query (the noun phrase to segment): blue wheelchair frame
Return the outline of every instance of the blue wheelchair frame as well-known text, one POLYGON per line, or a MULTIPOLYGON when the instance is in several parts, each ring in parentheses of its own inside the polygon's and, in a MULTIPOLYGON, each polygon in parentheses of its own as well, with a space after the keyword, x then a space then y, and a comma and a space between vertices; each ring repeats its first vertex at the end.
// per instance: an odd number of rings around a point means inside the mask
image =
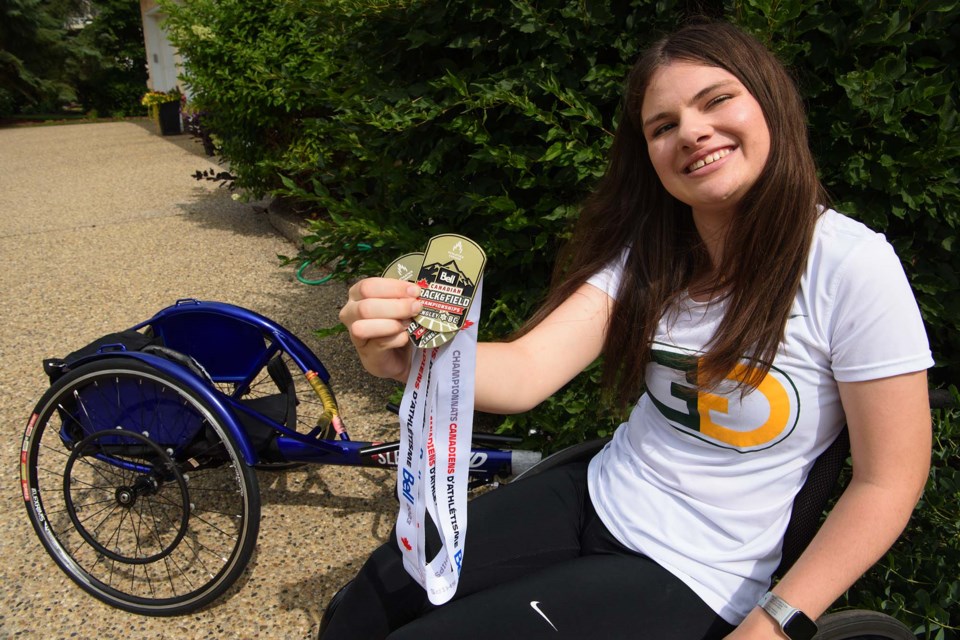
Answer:
MULTIPOLYGON (((321 438, 317 428, 307 434, 296 431, 244 405, 240 400, 255 378, 273 357, 282 351, 288 354, 304 374, 312 370, 326 386, 330 381, 330 374, 319 358, 296 336, 274 321, 253 311, 226 303, 182 299, 130 329, 137 331, 150 330, 169 348, 195 359, 214 382, 233 384, 236 390, 229 395, 222 392, 194 372, 176 362, 147 352, 128 350, 121 345, 106 345, 97 353, 76 362, 74 368, 98 359, 122 357, 139 360, 179 380, 208 403, 233 437, 247 465, 262 463, 261 455, 252 444, 238 415, 245 414, 277 431, 276 444, 284 462, 396 468, 397 442, 377 443, 351 440, 346 430, 336 439, 321 438)), ((471 460, 471 478, 475 484, 484 484, 512 474, 515 460, 514 451, 493 446, 473 448, 471 460)), ((520 439, 477 433, 477 439, 493 445, 509 445, 517 443, 520 439)))

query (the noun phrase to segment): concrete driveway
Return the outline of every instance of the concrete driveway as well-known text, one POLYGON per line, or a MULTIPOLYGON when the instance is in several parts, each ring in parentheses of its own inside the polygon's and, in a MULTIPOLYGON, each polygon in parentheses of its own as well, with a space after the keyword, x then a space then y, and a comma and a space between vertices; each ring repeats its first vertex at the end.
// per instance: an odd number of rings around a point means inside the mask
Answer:
POLYGON ((295 281, 292 268, 280 268, 276 255, 296 252, 290 241, 277 233, 261 207, 235 201, 225 189, 192 179, 194 171, 217 167, 185 136, 159 137, 145 123, 121 122, 0 130, 0 422, 0 586, 0 638, 311 638, 330 595, 353 575, 365 556, 388 535, 393 519, 392 474, 386 471, 311 467, 283 473, 258 472, 264 509, 256 553, 242 579, 223 597, 205 610, 180 618, 149 618, 128 614, 104 605, 75 586, 45 553, 27 519, 19 488, 18 463, 22 432, 33 406, 48 385, 40 365, 43 358, 62 355, 105 333, 131 326, 182 297, 218 300, 245 306, 279 321, 306 341, 331 369, 346 421, 356 439, 394 438, 396 418, 382 409, 389 387, 368 377, 359 367, 345 336, 317 341, 310 331, 333 324, 345 292, 342 285, 307 287, 295 281))

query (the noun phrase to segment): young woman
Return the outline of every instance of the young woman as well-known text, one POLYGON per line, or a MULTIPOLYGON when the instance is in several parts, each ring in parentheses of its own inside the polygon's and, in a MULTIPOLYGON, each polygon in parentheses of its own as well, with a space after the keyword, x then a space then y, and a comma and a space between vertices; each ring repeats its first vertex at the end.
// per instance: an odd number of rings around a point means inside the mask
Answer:
MULTIPOLYGON (((654 44, 631 71, 607 174, 585 205, 572 248, 560 263, 562 277, 524 333, 510 342, 479 344, 476 377, 476 408, 491 412, 523 412, 551 395, 603 352, 606 383, 622 401, 637 402, 628 420, 589 465, 571 465, 498 490, 472 501, 464 566, 455 600, 440 607, 430 607, 423 590, 406 575, 393 539, 373 554, 347 591, 323 638, 637 638, 664 639, 809 637, 798 624, 785 631, 759 602, 769 588, 793 500, 812 463, 848 424, 854 478, 805 553, 771 591, 814 620, 890 547, 905 525, 927 477, 931 435, 925 371, 932 362, 920 315, 899 261, 884 238, 827 207, 806 139, 805 115, 796 87, 772 54, 751 37, 725 23, 703 23, 686 27, 654 44)), ((341 314, 365 367, 375 375, 405 380, 412 356, 404 327, 419 310, 415 285, 370 278, 355 285, 341 314)))

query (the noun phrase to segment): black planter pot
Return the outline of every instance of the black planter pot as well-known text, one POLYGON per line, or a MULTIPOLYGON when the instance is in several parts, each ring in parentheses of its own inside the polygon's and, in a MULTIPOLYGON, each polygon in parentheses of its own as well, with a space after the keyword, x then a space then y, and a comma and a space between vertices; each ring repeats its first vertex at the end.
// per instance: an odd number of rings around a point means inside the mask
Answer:
POLYGON ((180 107, 179 102, 174 101, 158 104, 160 131, 162 135, 176 135, 181 133, 181 128, 180 107))

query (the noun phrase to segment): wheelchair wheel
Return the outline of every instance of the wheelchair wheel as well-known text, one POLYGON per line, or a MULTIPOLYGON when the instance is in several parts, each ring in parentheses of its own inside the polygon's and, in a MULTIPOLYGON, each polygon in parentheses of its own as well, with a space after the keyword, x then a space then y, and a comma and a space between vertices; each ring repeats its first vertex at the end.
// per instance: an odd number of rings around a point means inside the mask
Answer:
POLYGON ((895 618, 879 612, 864 610, 848 610, 824 615, 817 622, 819 630, 814 640, 916 640, 915 634, 907 627, 895 618))
POLYGON ((78 585, 107 604, 135 613, 160 616, 182 614, 204 606, 223 593, 242 573, 253 551, 259 527, 260 499, 255 473, 242 459, 235 442, 208 405, 184 384, 138 360, 114 357, 79 367, 56 382, 41 398, 25 431, 21 454, 21 484, 27 511, 40 540, 53 559, 78 585))

